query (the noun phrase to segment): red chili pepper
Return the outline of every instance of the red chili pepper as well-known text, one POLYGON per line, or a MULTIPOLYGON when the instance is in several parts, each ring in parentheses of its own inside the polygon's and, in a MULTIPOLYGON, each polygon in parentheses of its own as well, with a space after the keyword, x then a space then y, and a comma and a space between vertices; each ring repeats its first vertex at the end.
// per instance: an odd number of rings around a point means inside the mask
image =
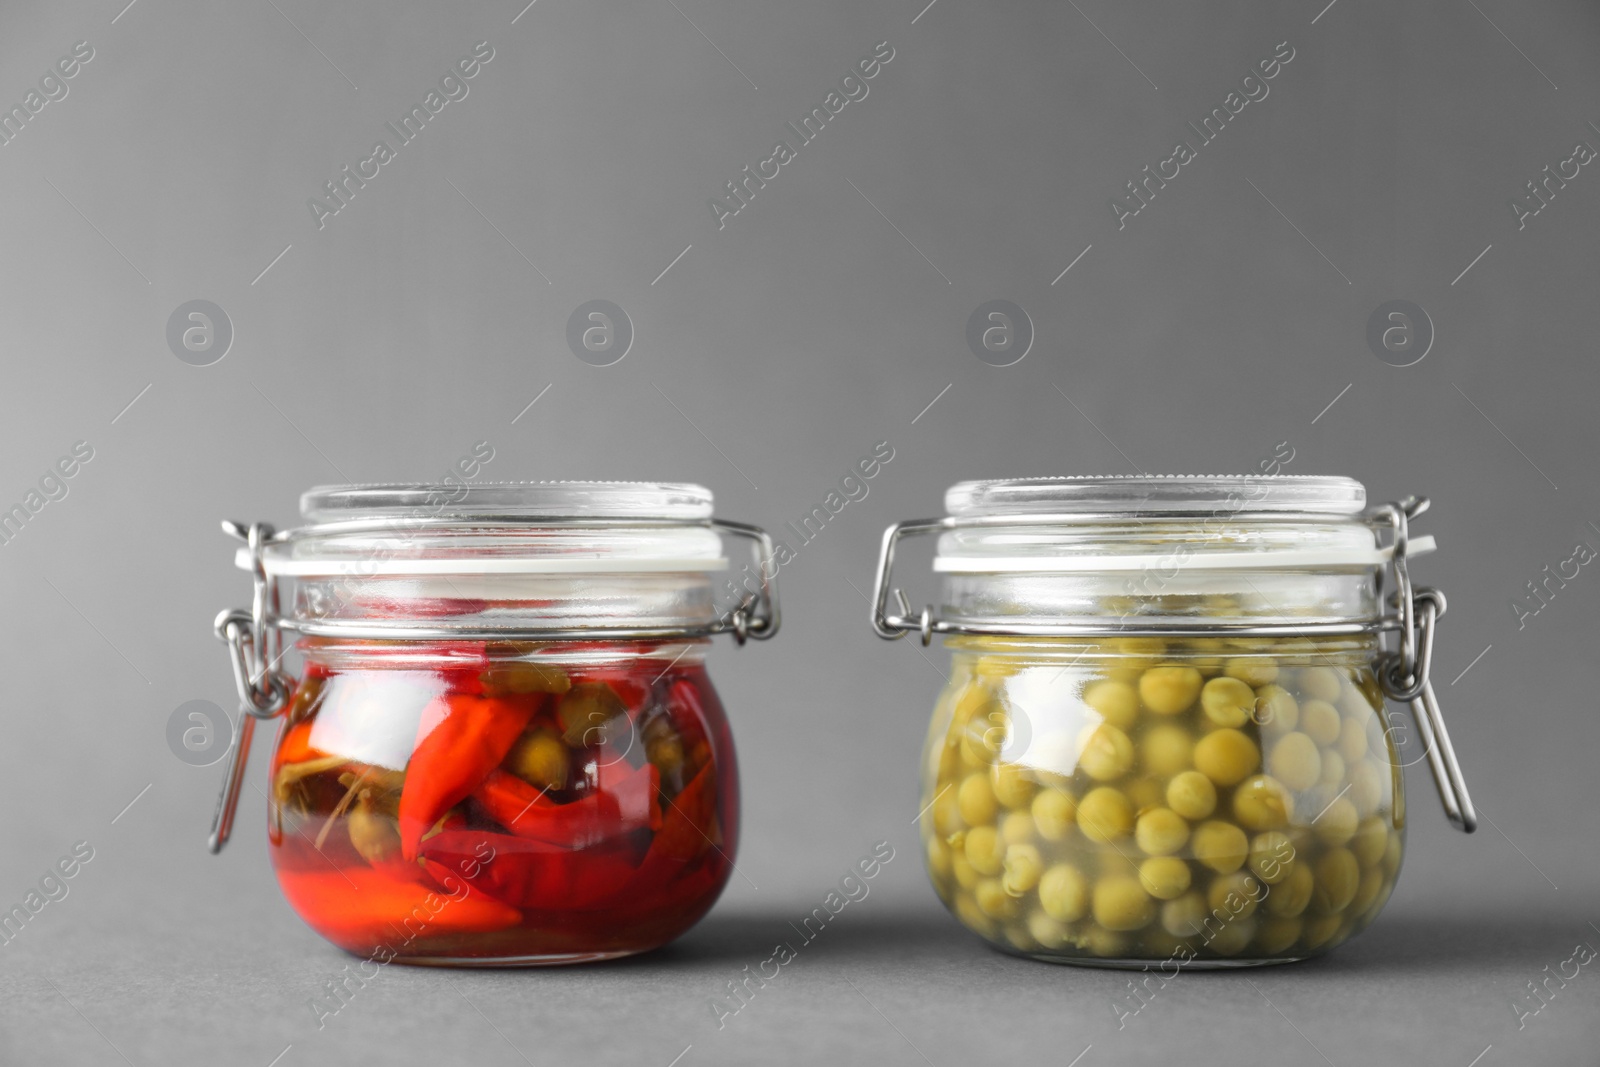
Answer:
MULTIPOLYGON (((645 823, 653 832, 662 827, 662 812, 656 801, 661 786, 659 769, 652 764, 642 763, 637 767, 630 765, 623 752, 609 744, 601 748, 591 775, 597 795, 615 797, 619 816, 629 829, 639 828, 645 823)), ((643 758, 642 748, 635 758, 643 758)))
POLYGON ((619 759, 597 771, 595 790, 579 800, 559 805, 545 793, 514 775, 495 769, 472 795, 495 820, 515 835, 568 850, 585 849, 640 829, 656 830, 662 826, 662 815, 654 800, 659 786, 659 772, 649 763, 636 769, 619 759))
POLYGON ((678 916, 681 921, 692 922, 709 910, 716 898, 712 891, 720 892, 721 884, 729 876, 730 864, 713 855, 709 860, 682 871, 672 872, 664 883, 658 871, 641 867, 630 882, 623 886, 611 903, 616 903, 636 897, 649 900, 652 909, 660 913, 678 916), (694 916, 683 916, 683 910, 695 906, 699 909, 694 916))
POLYGON ((278 747, 278 765, 297 763, 323 754, 321 750, 311 747, 310 736, 314 720, 307 719, 287 729, 278 747))
POLYGON ((706 766, 672 801, 644 859, 632 876, 617 892, 618 900, 638 896, 652 900, 673 901, 693 899, 726 875, 732 861, 719 848, 696 867, 697 860, 716 847, 720 832, 716 817, 716 786, 713 766, 706 766))
POLYGON ((496 821, 514 833, 521 833, 533 824, 537 816, 531 816, 532 810, 539 806, 556 807, 555 802, 549 799, 547 791, 537 788, 515 775, 495 768, 472 795, 496 821))
POLYGON ((670 860, 681 863, 692 859, 713 845, 718 834, 716 824, 716 785, 713 766, 708 764, 669 802, 660 830, 653 840, 646 862, 670 860))
POLYGON ((407 936, 486 932, 512 927, 522 921, 518 909, 477 890, 459 876, 452 876, 453 865, 448 869, 442 866, 435 876, 444 888, 436 890, 427 885, 397 881, 385 872, 353 866, 341 871, 303 871, 279 869, 278 878, 289 903, 301 914, 308 917, 321 935, 352 952, 370 952, 376 944, 407 936))
POLYGON ((434 700, 423 714, 416 744, 410 758, 398 811, 398 823, 403 855, 408 861, 417 858, 419 840, 447 809, 462 800, 477 788, 506 755, 533 715, 535 702, 527 700, 513 701, 452 692, 434 700))
POLYGON ((478 892, 516 907, 546 910, 584 909, 594 902, 614 895, 634 876, 638 865, 635 851, 628 848, 594 848, 578 852, 514 836, 480 831, 446 831, 424 842, 421 850, 428 872, 441 880, 455 873, 478 892))

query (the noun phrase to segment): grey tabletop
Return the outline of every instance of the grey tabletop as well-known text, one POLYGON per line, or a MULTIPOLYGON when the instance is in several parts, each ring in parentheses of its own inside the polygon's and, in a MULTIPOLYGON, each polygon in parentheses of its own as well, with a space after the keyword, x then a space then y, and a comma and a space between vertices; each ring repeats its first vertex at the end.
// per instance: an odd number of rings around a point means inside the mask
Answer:
MULTIPOLYGON (((1600 1003, 1592 974, 1595 884, 1577 857, 1552 853, 1538 871, 1504 840, 1451 840, 1441 817, 1412 835, 1418 859, 1386 912, 1370 930, 1323 959, 1233 972, 1134 973, 1047 964, 1001 954, 962 929, 932 898, 905 820, 885 821, 880 835, 858 828, 799 869, 771 848, 748 850, 724 900, 699 926, 667 949, 605 964, 535 970, 440 970, 387 965, 374 976, 302 926, 276 894, 251 834, 220 862, 196 857, 193 835, 163 857, 164 873, 135 881, 128 837, 105 837, 66 898, 50 905, 5 951, 0 1006, 3 1062, 337 1064, 374 1057, 393 1064, 583 1062, 629 1064, 796 1062, 1151 1064, 1400 1063, 1592 1063, 1600 1003), (880 839, 900 843, 867 892, 821 926, 812 916, 843 872, 880 839), (791 948, 788 963, 769 964, 779 944, 791 948)), ((173 815, 152 796, 144 820, 173 815)))
MULTIPOLYGON (((464 0, 460 3, 6 0, 0 17, 0 812, 0 909, 30 916, 0 943, 0 1062, 86 1064, 787 1063, 1424 1063, 1457 1067, 1595 1062, 1600 990, 1587 956, 1600 941, 1598 578, 1597 270, 1600 16, 1591 4, 1498 1, 1246 0, 1205 3, 635 0, 464 0), (1284 472, 1352 475, 1379 501, 1427 493, 1440 548, 1414 571, 1450 595, 1434 667, 1445 713, 1485 822, 1471 838, 1448 828, 1423 768, 1409 768, 1409 849, 1396 895, 1373 927, 1326 958, 1246 973, 1182 973, 1165 984, 1006 957, 963 931, 932 895, 915 838, 917 756, 949 657, 871 636, 864 599, 885 525, 940 512, 943 488, 965 477, 1255 470, 1274 458, 1284 472), (718 515, 792 531, 870 454, 889 458, 781 568, 785 629, 773 643, 714 650, 709 666, 730 711, 746 787, 739 872, 710 916, 670 948, 610 965, 499 973, 384 968, 334 1013, 314 1007, 351 964, 291 913, 267 863, 259 749, 233 844, 217 859, 203 851, 220 775, 216 736, 197 757, 169 740, 191 700, 233 713, 234 684, 210 620, 250 596, 217 520, 294 522, 297 494, 318 483, 434 479, 487 448, 486 479, 609 478, 697 481, 715 489, 718 515), (878 840, 896 849, 882 875, 734 1013, 729 998, 878 840)), ((934 582, 924 555, 906 562, 914 604, 934 582)))

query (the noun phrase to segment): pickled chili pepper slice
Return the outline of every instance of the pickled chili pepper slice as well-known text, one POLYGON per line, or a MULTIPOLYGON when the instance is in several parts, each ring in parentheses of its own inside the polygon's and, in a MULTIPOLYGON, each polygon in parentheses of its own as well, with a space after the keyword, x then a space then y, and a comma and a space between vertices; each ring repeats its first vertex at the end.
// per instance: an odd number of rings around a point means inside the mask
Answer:
POLYGON ((596 902, 599 907, 614 907, 631 900, 648 900, 650 907, 666 914, 698 906, 701 914, 709 909, 729 871, 727 863, 713 856, 710 860, 668 872, 643 866, 609 899, 602 899, 596 902))
POLYGON ((299 763, 321 754, 321 750, 314 749, 310 742, 311 731, 313 724, 313 720, 303 720, 297 724, 286 727, 285 735, 278 747, 278 761, 280 765, 299 763))
POLYGON ((557 806, 548 796, 547 791, 534 786, 515 775, 496 768, 471 795, 495 820, 514 834, 523 833, 534 824, 536 817, 530 814, 535 807, 544 806, 552 808, 557 806))
POLYGON ((569 850, 586 848, 646 827, 654 831, 662 826, 662 815, 655 802, 660 775, 649 763, 636 769, 620 760, 598 770, 596 791, 568 804, 557 804, 547 793, 504 771, 494 770, 472 795, 492 817, 514 835, 569 850))
POLYGON ((643 861, 628 881, 618 888, 618 897, 649 895, 653 901, 662 888, 677 881, 689 882, 693 888, 675 886, 672 895, 676 897, 678 888, 683 888, 687 899, 705 890, 725 874, 722 863, 727 860, 718 847, 717 862, 702 864, 698 872, 685 876, 684 872, 698 857, 717 846, 720 831, 716 819, 716 786, 713 767, 707 766, 669 803, 660 829, 655 835, 643 861))
POLYGON ((454 867, 440 867, 437 877, 443 889, 419 882, 399 881, 385 872, 356 866, 342 871, 279 869, 279 881, 291 905, 303 915, 314 917, 314 924, 323 935, 353 951, 362 951, 378 940, 393 940, 395 930, 416 930, 420 924, 426 934, 474 933, 500 930, 517 925, 522 919, 517 908, 472 888, 462 877, 452 874, 454 867))
POLYGON ((502 760, 532 718, 536 704, 527 700, 512 701, 452 692, 434 700, 421 719, 417 741, 408 764, 405 782, 397 814, 403 855, 408 861, 416 858, 421 837, 445 811, 469 795, 502 760))
POLYGON ((576 909, 616 894, 634 878, 639 864, 636 850, 625 846, 589 849, 576 853, 553 845, 509 835, 480 831, 445 831, 427 840, 420 850, 428 873, 448 886, 444 880, 454 874, 483 895, 516 907, 543 910, 576 909))
POLYGON ((656 862, 686 862, 714 845, 718 836, 716 822, 716 785, 713 766, 708 764, 668 803, 666 811, 646 857, 646 865, 656 862))

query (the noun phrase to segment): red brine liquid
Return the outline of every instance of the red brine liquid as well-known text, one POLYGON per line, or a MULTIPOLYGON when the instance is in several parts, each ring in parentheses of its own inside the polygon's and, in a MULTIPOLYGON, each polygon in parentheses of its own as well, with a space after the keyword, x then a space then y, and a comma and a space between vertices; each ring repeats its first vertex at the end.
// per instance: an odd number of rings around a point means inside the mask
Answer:
POLYGON ((285 897, 309 926, 342 949, 386 962, 492 965, 581 962, 643 952, 675 939, 708 912, 731 874, 738 833, 737 771, 726 717, 697 655, 674 659, 661 648, 491 644, 327 646, 306 640, 308 667, 290 708, 271 766, 268 841, 285 897))

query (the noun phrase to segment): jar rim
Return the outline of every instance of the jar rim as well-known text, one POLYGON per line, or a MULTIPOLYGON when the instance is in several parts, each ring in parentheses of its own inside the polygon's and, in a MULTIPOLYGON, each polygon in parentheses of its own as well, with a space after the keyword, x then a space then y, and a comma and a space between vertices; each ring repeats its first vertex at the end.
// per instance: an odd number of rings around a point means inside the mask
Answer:
MULTIPOLYGON (((1315 475, 1116 475, 1001 479, 956 483, 945 493, 949 517, 943 521, 933 568, 937 574, 1115 574, 1148 571, 1157 557, 1180 556, 1182 569, 1193 572, 1279 570, 1318 571, 1382 567, 1393 558, 1394 545, 1381 545, 1366 509, 1366 488, 1352 477, 1315 475)), ((1436 548, 1432 536, 1411 538, 1408 553, 1419 556, 1436 548)))
MULTIPOLYGON (((529 575, 590 575, 703 574, 728 568, 714 524, 712 491, 688 482, 565 481, 404 482, 327 485, 312 488, 301 496, 302 526, 279 533, 263 549, 261 563, 269 576, 299 578, 406 578, 451 583, 464 576, 491 582, 529 575)), ((239 548, 235 564, 246 570, 253 566, 247 547, 239 548)))
POLYGON ((712 491, 698 484, 642 481, 560 480, 525 481, 462 481, 453 482, 369 483, 316 486, 303 494, 300 501, 301 516, 311 524, 392 519, 433 519, 443 521, 492 521, 498 524, 535 523, 546 520, 625 519, 670 522, 701 522, 711 519, 714 504, 712 491))
POLYGON ((1332 518, 1358 518, 1366 507, 1366 487, 1354 478, 1328 475, 1137 475, 1060 476, 962 481, 951 486, 944 495, 947 514, 957 518, 983 518, 1011 516, 1074 515, 1136 518, 1154 513, 1177 518, 1207 516, 1221 512, 1247 510, 1258 513, 1297 513, 1332 518))

